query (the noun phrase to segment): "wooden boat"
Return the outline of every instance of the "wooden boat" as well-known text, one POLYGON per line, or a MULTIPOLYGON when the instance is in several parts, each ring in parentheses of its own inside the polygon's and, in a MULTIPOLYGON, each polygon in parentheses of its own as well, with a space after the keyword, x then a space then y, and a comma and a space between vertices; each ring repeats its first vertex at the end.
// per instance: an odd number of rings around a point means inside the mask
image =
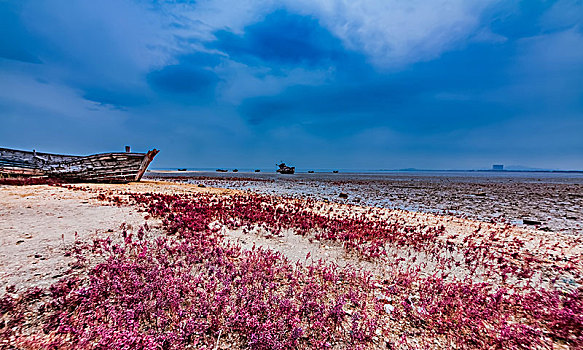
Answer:
POLYGON ((142 177, 151 161, 159 151, 155 149, 151 150, 146 153, 133 153, 126 145, 126 152, 96 154, 87 156, 64 155, 16 150, 4 148, 0 148, 0 176, 34 176, 55 178, 73 182, 107 182, 124 183, 132 181, 139 181, 142 177))
POLYGON ((280 168, 275 171, 281 174, 294 174, 295 172, 295 167, 292 167, 286 166, 286 164, 282 162, 282 163, 276 165, 280 168))

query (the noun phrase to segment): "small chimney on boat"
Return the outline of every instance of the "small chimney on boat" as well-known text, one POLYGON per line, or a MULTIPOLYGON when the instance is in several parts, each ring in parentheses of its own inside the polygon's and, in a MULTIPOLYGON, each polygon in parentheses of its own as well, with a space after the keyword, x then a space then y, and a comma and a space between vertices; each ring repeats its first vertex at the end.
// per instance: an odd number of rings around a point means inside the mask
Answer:
POLYGON ((130 152, 130 146, 125 146, 125 150, 127 154, 128 153, 130 152))

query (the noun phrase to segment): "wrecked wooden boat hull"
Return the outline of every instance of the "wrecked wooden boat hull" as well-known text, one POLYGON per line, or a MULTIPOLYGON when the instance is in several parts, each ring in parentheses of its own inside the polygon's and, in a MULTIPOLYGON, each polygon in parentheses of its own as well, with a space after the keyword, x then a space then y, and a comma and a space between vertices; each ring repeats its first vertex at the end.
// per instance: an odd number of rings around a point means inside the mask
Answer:
POLYGON ((39 176, 55 178, 73 182, 108 182, 123 183, 140 180, 152 160, 159 151, 154 149, 145 153, 135 153, 129 152, 107 153, 83 156, 62 155, 0 148, 0 175, 9 176, 39 176))
POLYGON ((294 174, 295 172, 295 167, 290 167, 286 165, 286 164, 282 162, 282 163, 276 165, 280 168, 276 170, 277 173, 284 174, 294 174))

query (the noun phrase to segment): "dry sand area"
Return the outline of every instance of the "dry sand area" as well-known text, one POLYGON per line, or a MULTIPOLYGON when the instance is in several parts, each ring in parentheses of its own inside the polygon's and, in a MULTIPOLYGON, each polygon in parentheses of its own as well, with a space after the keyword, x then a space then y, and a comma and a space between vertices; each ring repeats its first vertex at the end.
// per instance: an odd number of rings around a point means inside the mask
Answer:
MULTIPOLYGON (((121 184, 86 184, 67 187, 42 185, 24 186, 0 186, 0 289, 3 293, 6 286, 15 285, 19 288, 37 286, 46 287, 60 278, 69 268, 72 258, 64 255, 75 240, 87 241, 119 232, 123 223, 130 229, 138 228, 146 222, 155 229, 160 227, 160 222, 147 216, 136 207, 128 205, 113 205, 97 198, 99 193, 122 196, 126 193, 215 193, 219 194, 240 193, 240 191, 199 187, 195 185, 163 182, 146 181, 141 183, 121 184), (80 187, 91 191, 73 190, 80 187)), ((486 223, 450 216, 385 209, 332 204, 325 204, 325 208, 331 207, 333 217, 354 216, 363 213, 385 218, 389 221, 413 225, 424 224, 430 226, 444 225, 449 238, 457 244, 463 244, 465 237, 471 237, 473 242, 486 242, 492 240, 492 234, 496 232, 497 246, 502 249, 517 238, 528 243, 524 248, 534 256, 542 257, 542 261, 548 265, 571 264, 576 272, 582 270, 583 245, 579 237, 498 224, 486 223)), ((246 248, 261 246, 279 251, 293 261, 302 260, 309 254, 312 260, 322 259, 342 266, 351 265, 367 269, 382 276, 383 265, 364 261, 357 256, 348 254, 337 244, 314 240, 285 231, 274 237, 259 229, 244 234, 241 230, 228 230, 221 228, 226 237, 246 248)), ((401 249, 393 251, 406 257, 404 264, 412 265, 410 252, 401 249)), ((425 273, 433 274, 430 263, 425 273)), ((570 283, 568 277, 566 281, 559 279, 556 283, 570 283)), ((458 277, 463 278, 463 271, 457 271, 458 277)), ((415 259, 418 264, 424 261, 415 259)))
MULTIPOLYGON (((126 185, 109 184, 79 186, 90 188, 98 192, 78 191, 63 187, 43 185, 21 186, 10 186, 0 185, 0 258, 0 291, 4 292, 6 286, 16 285, 18 289, 37 286, 46 287, 60 278, 74 259, 64 254, 75 241, 88 241, 98 237, 104 237, 114 232, 119 232, 122 224, 130 228, 136 228, 145 223, 144 214, 137 211, 135 207, 110 205, 97 199, 97 192, 109 193, 134 192, 162 192, 167 193, 200 191, 199 187, 145 182, 126 185)), ((155 228, 160 224, 151 218, 148 223, 155 228)), ((205 189, 205 191, 223 191, 219 190, 205 189)))

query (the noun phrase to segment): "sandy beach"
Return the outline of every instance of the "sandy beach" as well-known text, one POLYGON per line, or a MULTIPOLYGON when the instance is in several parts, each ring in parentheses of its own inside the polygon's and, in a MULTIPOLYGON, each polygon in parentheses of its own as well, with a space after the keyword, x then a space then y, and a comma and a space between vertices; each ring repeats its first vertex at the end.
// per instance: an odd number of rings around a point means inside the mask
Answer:
MULTIPOLYGON (((147 235, 141 241, 153 242, 162 237, 179 235, 188 241, 184 232, 191 232, 179 216, 203 209, 170 209, 170 218, 183 224, 172 226, 169 217, 152 211, 152 203, 192 201, 196 208, 212 208, 218 203, 223 203, 215 213, 240 213, 221 220, 212 211, 196 216, 205 223, 203 230, 217 239, 219 246, 235 246, 243 252, 254 252, 258 249, 273 252, 286 261, 297 262, 306 267, 321 263, 368 275, 368 286, 361 291, 381 309, 367 309, 381 322, 373 337, 361 344, 367 348, 452 347, 457 343, 450 333, 434 333, 416 323, 415 318, 426 315, 427 311, 418 311, 415 317, 392 310, 404 308, 397 300, 402 296, 420 306, 423 295, 421 281, 429 281, 439 275, 444 283, 488 284, 488 289, 514 290, 519 295, 525 295, 538 288, 570 294, 580 290, 583 276, 583 242, 579 235, 514 226, 503 222, 483 222, 463 217, 303 199, 260 195, 236 190, 211 188, 197 184, 146 181, 121 185, 105 184, 0 186, 0 277, 2 295, 26 315, 24 323, 15 323, 12 331, 3 330, 3 343, 34 348, 48 339, 35 334, 46 320, 38 310, 39 305, 50 305, 50 293, 42 292, 40 297, 29 300, 27 289, 49 290, 64 279, 74 277, 83 279, 110 256, 89 248, 93 241, 108 240, 122 244, 128 235, 147 235), (344 231, 380 230, 382 225, 388 225, 397 238, 380 241, 370 238, 343 236, 344 231), (398 279, 412 273, 413 284, 395 291, 394 286, 398 279), (282 219, 299 221, 312 219, 310 227, 302 228, 292 222, 282 226, 282 219), (343 225, 340 231, 328 231, 325 222, 343 225), (253 219, 240 208, 257 214, 268 213, 261 219, 253 219), (381 254, 375 248, 374 241, 382 245, 381 254), (79 251, 84 263, 79 266, 79 251), (170 227, 178 227, 175 234, 170 227), (391 290, 394 296, 386 296, 391 290)), ((535 349, 550 345, 569 349, 580 338, 554 338, 546 331, 531 339, 535 349)), ((224 343, 219 348, 244 347, 245 342, 236 333, 223 336, 224 343)), ((9 325, 14 314, 4 311, 2 323, 9 325)), ((333 348, 344 348, 349 344, 339 339, 333 348)), ((473 348, 481 348, 491 340, 487 337, 473 348)))
POLYGON ((64 255, 76 241, 87 242, 95 238, 106 237, 121 231, 122 223, 130 230, 136 229, 147 222, 153 229, 161 225, 156 219, 144 220, 144 214, 130 206, 115 206, 98 199, 98 193, 119 194, 129 191, 136 192, 180 193, 223 192, 222 190, 208 189, 203 190, 196 186, 174 185, 166 183, 144 182, 127 185, 105 184, 77 185, 92 191, 75 190, 68 188, 43 185, 27 186, 0 186, 0 233, 0 288, 5 291, 6 286, 15 285, 19 288, 38 287, 47 287, 65 274, 74 258, 64 255))

